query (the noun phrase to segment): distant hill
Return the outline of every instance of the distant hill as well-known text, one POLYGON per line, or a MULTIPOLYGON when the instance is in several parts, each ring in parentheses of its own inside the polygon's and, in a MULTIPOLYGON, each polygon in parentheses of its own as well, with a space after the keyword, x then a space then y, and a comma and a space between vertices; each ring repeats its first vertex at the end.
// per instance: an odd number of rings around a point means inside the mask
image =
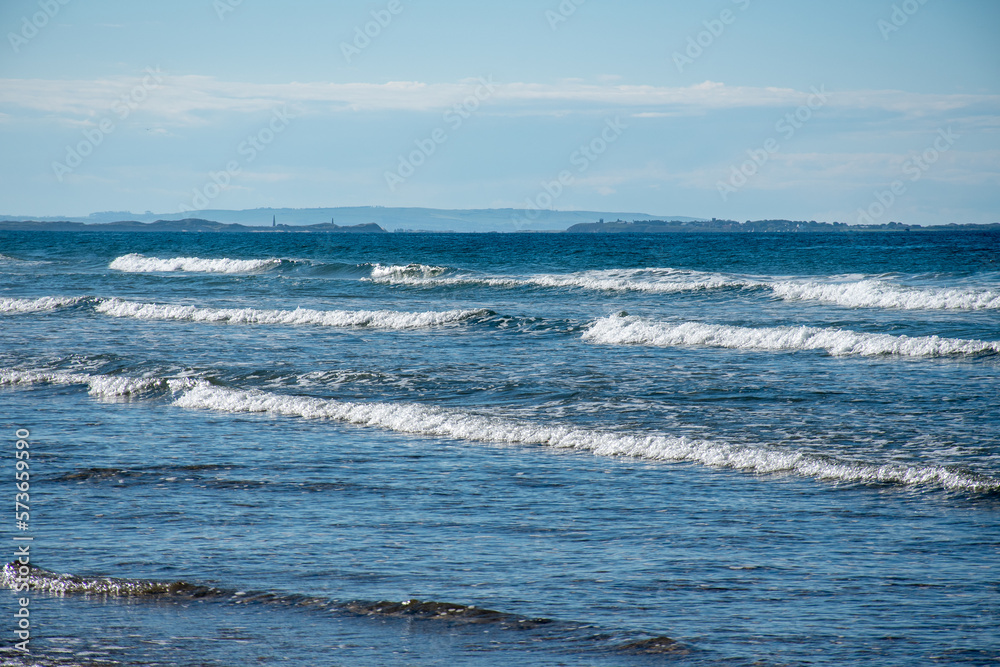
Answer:
MULTIPOLYGON (((565 225, 558 228, 542 226, 536 229, 511 224, 509 219, 503 224, 504 216, 521 213, 512 209, 453 211, 433 209, 381 209, 377 207, 351 209, 352 215, 342 215, 336 219, 353 221, 348 225, 331 222, 300 224, 252 225, 201 218, 165 219, 149 221, 125 220, 95 222, 76 219, 0 220, 0 230, 71 231, 270 233, 360 233, 465 231, 470 232, 564 231, 568 233, 606 234, 705 233, 763 233, 830 232, 979 230, 984 231, 1000 230, 1000 224, 955 224, 931 226, 907 225, 897 222, 875 225, 852 225, 811 221, 767 220, 738 222, 732 220, 682 218, 656 219, 646 216, 626 221, 620 218, 607 222, 600 216, 595 223, 592 218, 566 225, 568 221, 585 215, 602 216, 598 213, 542 211, 536 221, 543 225, 565 225), (380 218, 383 222, 354 222, 363 216, 380 218), (384 220, 405 220, 409 224, 393 226, 384 220)), ((226 217, 245 216, 248 212, 218 211, 226 217)), ((312 211, 328 211, 332 209, 301 209, 300 216, 312 211)), ((268 213, 268 223, 280 217, 275 213, 268 213)), ((254 217, 263 217, 260 212, 272 209, 257 209, 254 217)))
POLYGON ((977 224, 958 225, 954 224, 935 226, 908 225, 897 222, 875 225, 849 225, 838 222, 831 223, 810 221, 768 220, 739 222, 730 220, 713 219, 696 221, 676 220, 655 220, 600 222, 593 222, 576 224, 566 229, 567 233, 627 233, 638 234, 700 232, 733 233, 767 233, 899 231, 982 230, 1000 230, 1000 224, 981 225, 977 224))
POLYGON ((346 226, 327 223, 293 226, 286 225, 264 226, 255 227, 232 223, 228 224, 209 220, 193 218, 178 220, 160 220, 147 223, 136 221, 122 221, 88 224, 70 221, 0 221, 0 230, 34 231, 133 232, 179 232, 266 233, 386 233, 385 229, 374 223, 368 223, 346 226))
MULTIPOLYGON (((97 213, 82 217, 29 217, 40 222, 114 223, 125 221, 149 223, 160 221, 181 221, 185 219, 199 219, 258 228, 271 225, 272 219, 287 226, 312 225, 335 222, 339 227, 373 223, 388 231, 444 231, 467 232, 562 231, 574 224, 604 219, 650 220, 666 217, 631 212, 568 211, 508 209, 476 209, 454 210, 423 208, 366 207, 310 208, 299 209, 285 208, 265 208, 246 210, 205 210, 179 214, 136 214, 126 211, 112 211, 97 213)), ((25 220, 30 216, 0 216, 0 220, 25 220)), ((698 218, 667 216, 671 219, 694 221, 698 218)))

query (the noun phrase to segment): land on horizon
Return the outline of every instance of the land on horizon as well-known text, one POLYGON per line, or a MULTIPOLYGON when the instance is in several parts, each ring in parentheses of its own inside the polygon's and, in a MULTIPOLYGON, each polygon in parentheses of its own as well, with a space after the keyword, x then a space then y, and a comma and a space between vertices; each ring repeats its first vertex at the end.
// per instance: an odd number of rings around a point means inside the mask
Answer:
POLYGON ((106 211, 83 216, 41 217, 22 215, 0 215, 0 221, 33 221, 51 223, 83 223, 89 226, 102 223, 148 223, 196 219, 226 224, 238 224, 256 229, 271 226, 272 221, 288 227, 327 224, 345 227, 375 223, 387 231, 471 232, 562 231, 575 224, 609 220, 657 220, 697 221, 701 218, 671 215, 657 215, 628 211, 566 211, 542 209, 529 210, 508 208, 488 209, 443 209, 412 207, 355 206, 351 207, 295 208, 262 208, 238 210, 210 209, 178 213, 156 213, 149 211, 139 214, 128 211, 106 211))
POLYGON ((286 215, 291 209, 282 209, 284 219, 302 220, 330 210, 347 211, 354 215, 341 216, 355 221, 360 213, 366 212, 384 224, 371 220, 344 225, 335 222, 337 216, 330 216, 330 222, 286 224, 277 222, 278 215, 271 208, 249 211, 217 211, 222 218, 259 219, 264 211, 271 211, 271 224, 251 224, 187 217, 178 219, 91 221, 114 216, 114 212, 94 214, 85 221, 70 219, 0 220, 0 231, 140 232, 301 233, 444 233, 551 232, 597 234, 718 233, 765 233, 899 231, 1000 230, 1000 223, 984 224, 909 225, 898 222, 869 225, 850 225, 839 222, 776 220, 738 221, 714 218, 710 220, 682 217, 659 219, 643 214, 631 220, 599 218, 595 220, 567 223, 586 214, 598 217, 599 213, 581 212, 540 211, 538 217, 563 228, 494 228, 499 214, 511 213, 513 209, 498 209, 451 211, 436 209, 398 209, 378 207, 359 207, 350 209, 301 209, 298 215, 286 215), (448 221, 460 229, 441 228, 448 221))

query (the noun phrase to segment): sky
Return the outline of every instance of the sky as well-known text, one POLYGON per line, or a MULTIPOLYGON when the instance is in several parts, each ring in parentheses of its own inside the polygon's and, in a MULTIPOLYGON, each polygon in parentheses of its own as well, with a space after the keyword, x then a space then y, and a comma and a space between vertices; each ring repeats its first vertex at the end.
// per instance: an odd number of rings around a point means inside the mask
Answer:
POLYGON ((235 0, 114 1, 110 0, 3 0, 0 4, 0 215, 78 216, 100 211, 173 213, 210 208, 382 206, 630 211, 669 216, 923 224, 1000 223, 1000 3, 995 0, 708 0, 703 2, 575 0, 476 2, 452 0, 377 0, 372 2, 235 0))

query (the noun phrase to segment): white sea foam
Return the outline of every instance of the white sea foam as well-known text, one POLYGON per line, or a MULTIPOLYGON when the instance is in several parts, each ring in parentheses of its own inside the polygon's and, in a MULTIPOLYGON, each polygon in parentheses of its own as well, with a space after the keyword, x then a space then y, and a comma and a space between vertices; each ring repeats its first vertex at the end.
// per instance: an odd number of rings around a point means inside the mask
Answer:
POLYGON ((134 252, 117 258, 109 264, 109 268, 125 272, 183 272, 224 273, 228 274, 261 272, 279 266, 284 260, 276 258, 244 260, 226 258, 206 259, 195 257, 182 257, 166 258, 148 257, 134 252))
POLYGON ((622 269, 585 271, 566 274, 542 274, 529 277, 528 282, 536 285, 548 287, 577 287, 598 291, 611 291, 618 292, 635 291, 657 293, 669 293, 739 287, 758 286, 759 282, 721 274, 663 268, 648 268, 646 269, 622 269))
POLYGON ((42 297, 34 299, 5 298, 0 298, 0 313, 5 314, 13 314, 51 311, 74 305, 86 299, 88 297, 42 297))
POLYGON ((851 307, 901 309, 944 309, 967 310, 1000 309, 1000 291, 950 288, 918 288, 876 279, 865 279, 858 281, 832 283, 808 281, 779 281, 772 284, 771 288, 776 295, 785 300, 811 300, 851 307))
POLYGON ((45 384, 68 385, 87 385, 89 395, 102 398, 117 398, 135 396, 158 390, 178 391, 192 387, 200 381, 186 378, 176 379, 169 379, 154 377, 136 377, 64 372, 60 371, 26 371, 10 369, 0 369, 0 385, 24 385, 45 384))
POLYGON ((633 434, 533 423, 529 421, 487 416, 411 403, 359 403, 219 387, 199 379, 135 378, 77 373, 25 371, 0 368, 0 385, 49 384, 87 384, 91 395, 102 397, 131 396, 155 390, 171 391, 176 406, 233 413, 260 413, 316 419, 328 419, 404 433, 510 445, 533 445, 588 451, 601 456, 628 456, 652 460, 699 463, 706 466, 735 469, 758 474, 787 473, 840 482, 890 483, 982 492, 1000 492, 1000 479, 934 466, 913 466, 846 461, 760 445, 743 445, 659 434, 633 434))
POLYGON ((429 278, 439 276, 447 271, 447 267, 431 266, 422 264, 412 263, 407 265, 388 265, 376 264, 372 266, 370 276, 374 280, 379 281, 383 280, 390 281, 394 279, 419 278, 429 278))
POLYGON ((583 339, 596 343, 616 345, 627 344, 667 347, 696 345, 745 350, 825 350, 833 355, 859 355, 866 356, 889 355, 912 357, 927 357, 1000 353, 1000 342, 993 342, 924 336, 914 337, 864 333, 841 329, 808 327, 775 327, 753 328, 692 322, 673 324, 646 320, 632 316, 612 316, 596 320, 583 334, 583 339))
POLYGON ((379 311, 354 311, 338 310, 324 311, 300 308, 295 310, 264 310, 248 308, 202 308, 194 306, 169 305, 135 302, 112 298, 100 302, 95 308, 98 312, 117 317, 127 317, 150 320, 175 320, 237 324, 279 324, 283 325, 306 324, 339 327, 364 327, 384 329, 410 329, 437 326, 461 322, 476 317, 489 315, 490 311, 481 309, 419 312, 379 311))
POLYGON ((307 397, 288 396, 266 392, 237 390, 200 384, 180 394, 174 403, 179 406, 236 413, 251 412, 290 416, 331 419, 348 423, 382 428, 403 433, 444 437, 473 441, 520 445, 536 445, 589 451, 601 456, 629 456, 653 460, 694 462, 713 467, 730 468, 756 473, 790 473, 833 481, 935 486, 976 491, 995 491, 1000 489, 1000 480, 946 469, 940 466, 913 466, 848 462, 762 446, 738 445, 657 434, 637 435, 536 424, 524 421, 478 415, 415 404, 395 403, 356 403, 307 397))
POLYGON ((479 285, 502 288, 533 286, 556 288, 577 288, 595 291, 669 293, 725 288, 756 286, 764 285, 760 281, 713 273, 662 268, 645 268, 641 269, 624 269, 594 270, 561 274, 538 274, 527 276, 481 276, 466 274, 443 276, 436 274, 422 274, 415 271, 401 272, 372 273, 370 280, 374 282, 431 286, 446 285, 479 285))
POLYGON ((787 300, 802 300, 817 301, 850 307, 898 309, 940 309, 975 310, 1000 308, 1000 290, 981 289, 913 287, 878 279, 867 278, 838 282, 827 282, 729 274, 665 268, 591 270, 561 274, 548 273, 523 276, 492 276, 461 273, 445 276, 446 268, 417 264, 404 266, 375 266, 366 280, 386 284, 404 284, 423 286, 477 285, 500 288, 515 288, 529 286, 556 288, 576 288, 594 291, 617 292, 641 292, 662 294, 732 288, 769 288, 777 297, 787 300))

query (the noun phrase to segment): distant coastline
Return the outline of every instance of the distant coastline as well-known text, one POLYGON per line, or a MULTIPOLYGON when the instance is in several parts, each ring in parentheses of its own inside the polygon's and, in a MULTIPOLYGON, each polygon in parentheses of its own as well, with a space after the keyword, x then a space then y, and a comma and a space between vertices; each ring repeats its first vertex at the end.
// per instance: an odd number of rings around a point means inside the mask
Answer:
POLYGON ((872 231, 904 232, 913 231, 952 231, 956 230, 985 231, 1000 230, 1000 223, 984 224, 955 224, 928 226, 911 225, 895 222, 871 225, 849 225, 838 222, 833 223, 810 221, 764 220, 739 222, 731 220, 713 219, 709 221, 653 220, 628 222, 622 221, 574 224, 567 229, 566 233, 637 233, 641 234, 706 232, 723 233, 865 232, 872 231))
POLYGON ((388 232, 376 223, 366 223, 344 226, 328 223, 323 223, 308 225, 293 225, 277 224, 269 226, 252 226, 235 223, 224 223, 196 218, 179 220, 162 220, 146 223, 135 221, 123 221, 103 223, 86 223, 66 221, 0 221, 0 231, 140 232, 170 232, 263 233, 370 233, 383 234, 388 232))
MULTIPOLYGON (((852 225, 811 221, 765 220, 740 222, 720 219, 704 220, 670 220, 600 221, 573 224, 565 230, 521 230, 501 233, 538 233, 613 234, 710 233, 779 233, 830 232, 843 233, 876 232, 991 231, 1000 231, 1000 223, 986 224, 953 224, 929 226, 911 225, 896 222, 874 225, 852 225)), ((220 222, 198 218, 189 218, 180 220, 159 220, 151 222, 125 221, 90 223, 70 221, 0 220, 0 231, 102 232, 277 233, 295 233, 382 234, 391 233, 375 222, 339 226, 331 222, 305 225, 291 225, 281 224, 258 226, 220 222)), ((436 230, 395 229, 395 233, 442 233, 436 230)))

